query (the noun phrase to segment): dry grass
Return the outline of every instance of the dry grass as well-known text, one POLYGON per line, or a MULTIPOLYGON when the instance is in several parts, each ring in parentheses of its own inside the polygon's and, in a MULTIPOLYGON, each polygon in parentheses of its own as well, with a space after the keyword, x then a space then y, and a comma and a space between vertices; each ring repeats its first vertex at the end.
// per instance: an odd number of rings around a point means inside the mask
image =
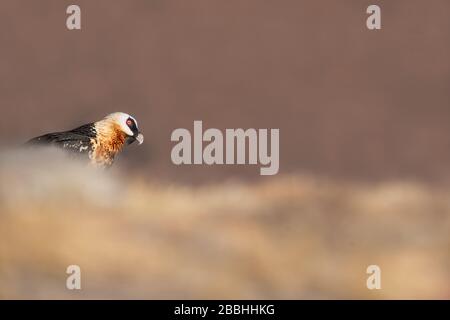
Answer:
POLYGON ((450 192, 446 189, 405 182, 392 182, 375 185, 327 181, 305 176, 271 178, 260 184, 245 184, 233 183, 192 188, 187 186, 151 184, 106 172, 97 172, 63 161, 37 161, 22 153, 11 153, 0 160, 0 298, 88 298, 226 298, 279 299, 328 298, 450 298, 450 192), (65 288, 66 267, 73 263, 82 268, 82 291, 70 291, 65 288), (382 290, 369 291, 366 287, 366 266, 376 264, 382 268, 382 290))

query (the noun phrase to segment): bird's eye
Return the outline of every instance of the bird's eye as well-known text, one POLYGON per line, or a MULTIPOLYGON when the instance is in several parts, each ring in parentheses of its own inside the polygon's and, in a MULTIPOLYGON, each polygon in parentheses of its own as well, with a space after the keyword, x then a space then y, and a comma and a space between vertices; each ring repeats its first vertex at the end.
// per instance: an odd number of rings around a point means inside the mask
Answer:
POLYGON ((133 126, 133 121, 130 119, 129 118, 126 122, 126 123, 129 127, 133 126))

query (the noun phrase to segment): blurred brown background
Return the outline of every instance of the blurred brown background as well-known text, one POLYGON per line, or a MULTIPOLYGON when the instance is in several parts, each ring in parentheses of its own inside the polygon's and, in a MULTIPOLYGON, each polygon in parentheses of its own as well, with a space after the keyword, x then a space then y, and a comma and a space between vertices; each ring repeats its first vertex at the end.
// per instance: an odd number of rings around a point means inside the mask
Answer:
POLYGON ((0 4, 0 36, 2 43, 0 54, 0 135, 2 142, 13 145, 42 133, 72 128, 118 110, 134 114, 147 138, 144 146, 127 150, 117 165, 145 169, 145 173, 154 178, 182 181, 209 181, 236 176, 259 178, 259 170, 254 166, 174 166, 170 160, 170 134, 176 127, 192 128, 193 120, 204 120, 204 128, 281 128, 280 173, 306 172, 327 177, 377 180, 389 178, 403 178, 442 182, 448 181, 450 169, 450 42, 450 2, 446 0, 420 1, 376 1, 382 7, 382 31, 369 31, 366 27, 366 8, 375 1, 298 1, 214 1, 206 0, 184 1, 143 0, 121 1, 32 1, 2 0, 0 4), (73 3, 80 5, 82 12, 82 31, 68 31, 65 26, 67 6, 73 3))
POLYGON ((287 1, 227 0, 35 1, 1 0, 0 19, 0 144, 14 146, 42 133, 69 129, 98 119, 115 110, 135 115, 146 138, 145 145, 128 147, 111 171, 94 171, 50 153, 35 154, 29 150, 0 152, 0 299, 21 298, 247 298, 328 298, 426 298, 450 298, 450 178, 450 1, 400 0, 393 1, 331 0, 287 1), (259 166, 174 166, 170 159, 172 130, 182 127, 192 130, 193 120, 203 120, 205 128, 281 128, 280 176, 259 177, 259 166), (366 6, 375 3, 382 7, 382 31, 369 31, 366 27, 366 6), (82 31, 66 30, 66 6, 75 3, 82 7, 82 31), (67 266, 73 264, 82 266, 82 292, 66 290, 67 266), (382 267, 382 291, 366 289, 366 267, 374 263, 382 267))

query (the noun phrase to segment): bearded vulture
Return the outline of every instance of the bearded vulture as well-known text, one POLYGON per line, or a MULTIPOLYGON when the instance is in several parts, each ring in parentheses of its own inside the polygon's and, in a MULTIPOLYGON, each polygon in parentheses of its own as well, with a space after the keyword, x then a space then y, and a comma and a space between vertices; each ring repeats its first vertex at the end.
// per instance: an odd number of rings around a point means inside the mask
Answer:
POLYGON ((131 116, 125 113, 117 112, 108 115, 103 119, 99 121, 83 125, 75 129, 68 131, 46 134, 30 140, 25 144, 35 146, 54 146, 88 158, 90 163, 103 167, 108 167, 112 165, 115 157, 122 149, 125 146, 137 141, 139 145, 143 143, 144 138, 138 128, 137 121, 131 116))

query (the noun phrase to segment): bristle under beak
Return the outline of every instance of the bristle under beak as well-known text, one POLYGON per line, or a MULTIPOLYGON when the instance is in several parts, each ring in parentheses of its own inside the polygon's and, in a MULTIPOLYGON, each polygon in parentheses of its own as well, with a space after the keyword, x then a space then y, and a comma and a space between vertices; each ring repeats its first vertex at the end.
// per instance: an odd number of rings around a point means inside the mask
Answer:
POLYGON ((143 134, 139 133, 135 138, 139 145, 140 145, 144 142, 144 138, 143 134))

